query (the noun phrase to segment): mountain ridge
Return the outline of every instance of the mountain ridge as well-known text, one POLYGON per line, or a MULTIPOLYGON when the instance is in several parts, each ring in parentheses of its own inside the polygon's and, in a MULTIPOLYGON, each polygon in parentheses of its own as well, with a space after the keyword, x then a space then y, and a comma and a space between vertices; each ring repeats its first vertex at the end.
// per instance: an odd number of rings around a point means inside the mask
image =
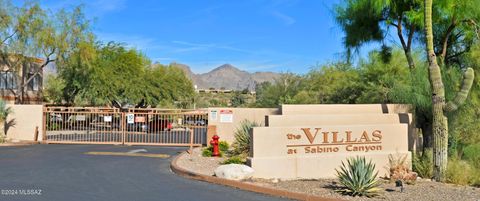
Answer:
POLYGON ((198 89, 206 89, 213 88, 218 89, 241 90, 247 89, 251 91, 254 91, 257 84, 264 82, 272 82, 281 75, 279 73, 271 72, 258 72, 250 73, 246 71, 240 69, 236 67, 231 64, 224 64, 217 67, 208 72, 198 74, 194 73, 188 65, 177 63, 170 64, 179 68, 183 70, 187 77, 191 79, 194 85, 196 85, 198 89))

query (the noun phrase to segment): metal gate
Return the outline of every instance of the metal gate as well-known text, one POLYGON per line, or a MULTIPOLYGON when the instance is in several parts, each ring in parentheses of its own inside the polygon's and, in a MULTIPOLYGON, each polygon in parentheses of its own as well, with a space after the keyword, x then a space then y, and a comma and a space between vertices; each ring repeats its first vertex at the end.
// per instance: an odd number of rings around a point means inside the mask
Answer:
POLYGON ((116 108, 80 107, 44 107, 44 124, 43 128, 44 130, 42 138, 44 142, 49 143, 76 144, 114 144, 137 145, 189 146, 200 146, 206 143, 208 119, 207 111, 203 110, 152 109, 140 109, 136 108, 121 110, 116 108))

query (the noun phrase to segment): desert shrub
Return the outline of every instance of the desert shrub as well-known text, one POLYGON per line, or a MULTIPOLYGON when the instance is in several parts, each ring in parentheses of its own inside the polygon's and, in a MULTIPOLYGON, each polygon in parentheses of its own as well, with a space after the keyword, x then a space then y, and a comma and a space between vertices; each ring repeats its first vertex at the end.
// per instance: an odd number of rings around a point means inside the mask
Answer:
POLYGON ((236 129, 235 133, 234 135, 235 139, 232 145, 233 148, 232 153, 234 155, 248 155, 250 148, 251 139, 250 134, 249 132, 251 128, 259 126, 259 124, 255 122, 252 122, 248 120, 244 120, 243 122, 242 120, 240 127, 236 129))
POLYGON ((414 184, 417 178, 417 173, 411 171, 410 166, 407 160, 408 156, 407 154, 399 155, 395 155, 390 154, 389 157, 389 165, 390 181, 395 181, 400 180, 408 184, 414 184))
MULTIPOLYGON (((229 147, 229 146, 228 142, 224 141, 220 141, 219 144, 219 149, 220 157, 223 157, 226 152, 228 151, 229 147)), ((209 146, 203 149, 202 152, 202 156, 207 157, 211 157, 213 153, 213 147, 214 146, 210 145, 209 146)))
POLYGON ((474 170, 473 175, 474 175, 472 180, 471 185, 476 187, 480 187, 480 169, 478 168, 473 168, 473 172, 474 170))
POLYGON ((6 137, 5 136, 0 134, 0 143, 5 143, 6 141, 6 137))
POLYGON ((5 140, 7 133, 8 128, 15 125, 15 119, 10 119, 12 120, 7 121, 9 115, 13 113, 13 109, 10 107, 8 107, 5 101, 0 99, 0 123, 2 128, 0 134, 2 138, 0 139, 2 142, 5 141, 5 140))
POLYGON ((202 156, 207 157, 211 157, 213 152, 212 149, 213 151, 213 146, 211 150, 210 147, 205 147, 207 148, 203 148, 202 152, 202 156))
POLYGON ((245 164, 245 162, 246 162, 244 158, 240 156, 233 156, 229 158, 223 162, 221 163, 224 164, 245 164))
POLYGON ((463 158, 469 161, 471 165, 478 169, 480 168, 480 144, 472 144, 470 145, 469 145, 463 149, 463 158))
POLYGON ((365 157, 358 157, 352 158, 347 159, 347 165, 342 160, 342 165, 339 170, 336 168, 337 176, 344 188, 337 191, 346 194, 356 196, 363 196, 372 197, 378 195, 380 189, 378 188, 379 184, 377 179, 378 171, 374 173, 375 169, 375 165, 370 160, 367 164, 365 157))
POLYGON ((474 171, 473 171, 471 166, 469 165, 467 161, 465 161, 455 158, 453 158, 448 161, 448 165, 446 175, 447 182, 462 185, 467 185, 471 183, 473 183, 474 178, 473 175, 474 171))
POLYGON ((413 169, 420 177, 429 179, 433 177, 433 153, 431 149, 425 149, 423 153, 418 153, 414 155, 413 162, 413 169))
MULTIPOLYGON (((213 151, 213 146, 210 146, 203 148, 202 152, 202 156, 207 157, 212 157, 213 151)), ((220 150, 219 153, 219 157, 223 157, 224 156, 224 152, 220 150)))
POLYGON ((229 148, 229 146, 228 142, 224 141, 220 141, 219 144, 219 148, 220 152, 224 152, 224 153, 228 152, 229 148))

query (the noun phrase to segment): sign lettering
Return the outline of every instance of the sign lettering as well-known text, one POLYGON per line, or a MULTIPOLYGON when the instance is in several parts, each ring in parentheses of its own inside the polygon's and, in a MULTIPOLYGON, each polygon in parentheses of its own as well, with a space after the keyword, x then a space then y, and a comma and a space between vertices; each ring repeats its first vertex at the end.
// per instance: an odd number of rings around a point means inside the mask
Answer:
POLYGON ((300 134, 290 133, 286 135, 288 142, 293 142, 288 144, 287 145, 287 154, 296 154, 301 153, 297 150, 303 150, 304 154, 336 152, 343 150, 347 152, 363 152, 378 151, 382 150, 382 139, 383 135, 381 130, 375 130, 371 131, 365 130, 360 133, 354 133, 349 130, 341 131, 322 131, 322 128, 301 128, 300 134), (307 144, 301 143, 302 136, 306 138, 308 142, 307 144), (318 133, 321 133, 323 137, 317 138, 318 133))

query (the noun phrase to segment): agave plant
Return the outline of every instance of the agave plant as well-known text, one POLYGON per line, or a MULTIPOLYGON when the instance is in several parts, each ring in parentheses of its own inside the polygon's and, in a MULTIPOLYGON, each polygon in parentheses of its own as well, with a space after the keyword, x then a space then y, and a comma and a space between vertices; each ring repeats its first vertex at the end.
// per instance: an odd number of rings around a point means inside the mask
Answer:
POLYGON ((2 121, 2 122, 6 120, 9 114, 10 115, 12 112, 12 110, 9 106, 8 108, 4 100, 0 100, 0 121, 2 121))
POLYGON ((15 124, 14 119, 13 119, 8 122, 7 121, 8 116, 13 113, 13 111, 11 107, 7 107, 7 106, 5 102, 6 101, 0 100, 0 129, 1 127, 0 136, 0 141, 3 142, 6 137, 7 132, 8 128, 14 125, 15 124))
POLYGON ((367 164, 365 157, 358 157, 352 158, 347 159, 347 165, 342 160, 342 165, 339 170, 336 169, 338 179, 339 179, 341 184, 344 185, 344 188, 338 191, 344 194, 348 194, 354 196, 363 196, 372 197, 378 195, 380 189, 378 188, 379 184, 377 178, 378 171, 374 173, 375 169, 375 165, 370 160, 367 164))
POLYGON ((243 122, 242 120, 240 127, 236 129, 234 136, 235 138, 233 145, 232 143, 233 149, 233 154, 236 155, 246 155, 249 153, 251 138, 249 132, 251 128, 259 126, 259 124, 255 122, 252 122, 248 120, 244 120, 243 122))

